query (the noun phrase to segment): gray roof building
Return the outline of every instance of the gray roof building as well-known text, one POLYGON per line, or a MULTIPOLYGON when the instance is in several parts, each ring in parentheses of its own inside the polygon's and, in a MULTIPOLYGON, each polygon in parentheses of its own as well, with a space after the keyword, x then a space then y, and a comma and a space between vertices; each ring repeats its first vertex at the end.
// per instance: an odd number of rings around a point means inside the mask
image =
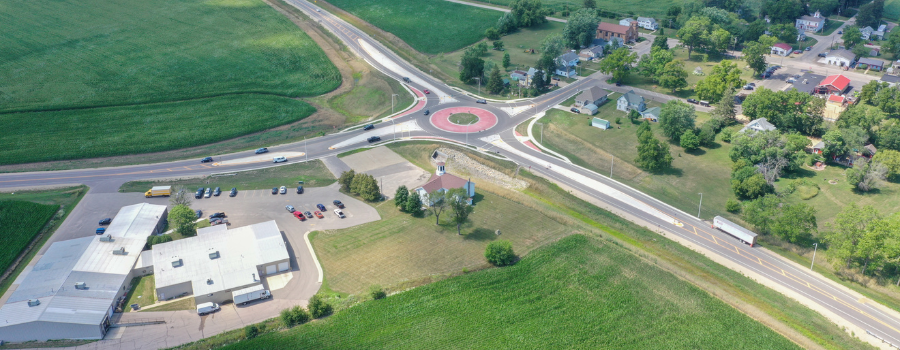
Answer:
POLYGON ((134 268, 149 235, 159 230, 166 220, 166 206, 143 203, 124 207, 114 219, 104 235, 87 237, 53 243, 30 270, 26 269, 14 283, 15 289, 0 310, 0 339, 12 342, 55 339, 101 339, 109 326, 109 319, 116 309, 118 301, 125 293, 125 284, 140 273, 134 268))
POLYGON ((766 118, 759 118, 749 122, 746 126, 742 128, 739 132, 743 133, 747 131, 772 131, 778 129, 774 125, 768 122, 766 118))
POLYGON ((839 57, 851 62, 855 60, 856 56, 852 51, 844 49, 837 49, 839 50, 834 50, 830 51, 827 55, 827 57, 839 57))
POLYGON ((819 82, 823 81, 826 77, 822 75, 813 74, 808 72, 803 74, 800 78, 795 80, 792 84, 792 88, 797 90, 803 92, 811 94, 815 92, 818 86, 819 82))

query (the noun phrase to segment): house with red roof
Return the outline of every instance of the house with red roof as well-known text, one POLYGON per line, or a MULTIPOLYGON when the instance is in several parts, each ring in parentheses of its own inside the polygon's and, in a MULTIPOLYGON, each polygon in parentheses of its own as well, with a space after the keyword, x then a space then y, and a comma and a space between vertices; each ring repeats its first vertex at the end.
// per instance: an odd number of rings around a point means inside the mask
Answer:
POLYGON ((829 76, 822 80, 819 86, 823 88, 830 94, 834 94, 841 95, 849 86, 850 82, 849 78, 839 74, 840 75, 833 75, 829 76))
POLYGON ((777 43, 771 47, 771 54, 773 54, 783 56, 788 56, 792 51, 792 47, 789 45, 785 43, 777 43))
POLYGON ((415 189, 424 204, 428 205, 432 204, 428 199, 429 194, 439 191, 445 191, 460 188, 465 190, 467 196, 466 200, 468 204, 472 205, 472 198, 475 194, 475 183, 451 174, 445 173, 445 162, 438 162, 436 172, 423 186, 415 189))
POLYGON ((613 38, 619 38, 627 43, 636 41, 638 37, 638 25, 637 21, 633 21, 630 26, 626 26, 610 23, 602 22, 598 24, 595 37, 597 39, 602 39, 609 41, 613 38))

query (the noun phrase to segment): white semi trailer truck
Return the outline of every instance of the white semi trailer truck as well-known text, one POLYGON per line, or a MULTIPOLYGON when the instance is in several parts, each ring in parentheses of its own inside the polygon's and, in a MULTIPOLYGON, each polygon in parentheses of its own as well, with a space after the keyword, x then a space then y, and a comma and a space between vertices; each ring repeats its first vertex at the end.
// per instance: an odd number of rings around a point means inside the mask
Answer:
POLYGON ((738 239, 752 247, 754 245, 757 234, 720 216, 716 216, 713 221, 714 227, 738 239))
POLYGON ((272 296, 269 291, 264 289, 261 284, 241 289, 242 290, 233 291, 233 300, 235 304, 246 304, 250 302, 255 300, 266 299, 272 296))

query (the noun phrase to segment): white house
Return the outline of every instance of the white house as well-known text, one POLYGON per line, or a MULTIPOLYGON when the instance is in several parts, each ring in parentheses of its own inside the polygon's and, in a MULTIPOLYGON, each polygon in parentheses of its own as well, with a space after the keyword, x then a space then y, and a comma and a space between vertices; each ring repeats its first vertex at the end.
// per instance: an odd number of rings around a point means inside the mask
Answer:
POLYGON ((793 48, 789 45, 785 43, 777 43, 771 47, 771 53, 774 54, 782 56, 787 56, 791 53, 792 49, 793 48))
POLYGON ((436 172, 427 183, 420 187, 415 189, 423 203, 430 205, 431 203, 428 198, 430 193, 438 191, 445 191, 460 188, 464 189, 468 198, 465 200, 472 205, 472 198, 475 194, 475 183, 445 172, 445 162, 438 162, 436 172))
POLYGON ((644 17, 639 17, 637 18, 638 26, 649 30, 657 30, 659 26, 657 22, 654 18, 644 17))
POLYGON ((875 30, 870 25, 866 27, 860 29, 861 34, 861 38, 864 40, 870 40, 870 39, 872 35, 875 30))
POLYGON ((559 56, 555 59, 557 66, 555 74, 571 78, 577 74, 577 70, 575 68, 580 60, 579 56, 571 51, 559 56))
POLYGON ((817 11, 811 16, 806 15, 802 16, 796 20, 795 27, 800 31, 804 31, 819 32, 823 30, 825 25, 825 18, 822 17, 819 11, 817 11))
POLYGON ((603 54, 603 46, 592 46, 592 47, 584 49, 580 52, 579 57, 585 60, 593 60, 597 59, 602 58, 603 54))
POLYGON ((851 65, 855 61, 856 55, 852 52, 843 48, 838 50, 833 50, 828 53, 826 57, 826 63, 832 65, 843 67, 847 67, 851 65))
POLYGON ((739 131, 741 133, 748 131, 770 131, 778 129, 774 125, 768 122, 766 118, 757 118, 759 119, 752 120, 739 131))
POLYGON ((619 25, 626 26, 630 27, 632 22, 636 22, 634 19, 630 18, 626 18, 619 21, 619 25))
POLYGON ((617 109, 621 111, 628 112, 633 109, 641 112, 646 109, 646 105, 642 96, 638 95, 632 90, 620 96, 617 102, 617 109))

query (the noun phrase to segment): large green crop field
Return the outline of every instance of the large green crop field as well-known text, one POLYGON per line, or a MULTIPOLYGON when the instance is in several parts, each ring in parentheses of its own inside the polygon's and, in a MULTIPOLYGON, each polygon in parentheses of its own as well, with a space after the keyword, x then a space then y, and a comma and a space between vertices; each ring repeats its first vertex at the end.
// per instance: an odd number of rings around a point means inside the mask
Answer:
POLYGON ((3 248, 0 252, 0 271, 6 271, 16 258, 41 230, 59 209, 59 205, 48 205, 25 201, 9 200, 2 200, 0 204, 0 238, 3 248))
POLYGON ((36 1, 10 0, 0 7, 0 104, 0 123, 4 128, 0 144, 18 146, 20 153, 0 156, 0 164, 21 163, 53 159, 72 159, 180 148, 222 140, 292 122, 310 115, 315 110, 306 103, 292 98, 318 95, 335 89, 341 81, 339 72, 313 40, 286 18, 260 0, 167 0, 152 2, 132 0, 36 1), (23 137, 34 139, 23 143, 23 137), (50 153, 38 156, 29 153, 50 153))
POLYGON ((399 0, 329 0, 328 2, 366 21, 379 28, 395 35, 417 50, 427 54, 435 54, 454 51, 476 42, 484 37, 484 30, 494 25, 503 12, 443 1, 399 0))
POLYGON ((549 349, 797 349, 795 344, 696 287, 610 243, 579 235, 573 235, 531 253, 513 267, 485 270, 438 282, 342 311, 323 320, 230 345, 224 349, 496 349, 504 348, 549 349))

